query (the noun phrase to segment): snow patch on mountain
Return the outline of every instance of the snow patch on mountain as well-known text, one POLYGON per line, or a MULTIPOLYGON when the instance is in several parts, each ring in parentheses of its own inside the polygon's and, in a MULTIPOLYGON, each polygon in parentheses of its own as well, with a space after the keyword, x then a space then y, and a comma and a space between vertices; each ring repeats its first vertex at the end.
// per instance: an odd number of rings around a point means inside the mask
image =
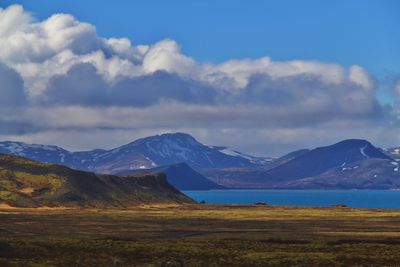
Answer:
POLYGON ((391 153, 395 155, 400 155, 400 148, 397 148, 393 149, 391 153))
POLYGON ((18 155, 24 155, 24 153, 22 151, 25 149, 18 143, 10 143, 10 145, 6 148, 12 153, 18 155))
POLYGON ((364 157, 369 158, 369 157, 365 152, 366 147, 367 149, 368 144, 364 145, 366 146, 360 148, 360 152, 364 157))
POLYGON ((399 162, 393 161, 391 162, 390 163, 394 166, 396 167, 393 169, 393 171, 398 172, 399 170, 399 164, 400 166, 399 162))
POLYGON ((219 151, 227 155, 234 156, 241 156, 239 153, 233 150, 226 148, 223 149, 219 151))
POLYGON ((216 148, 222 153, 229 156, 238 157, 245 159, 254 164, 256 164, 263 165, 268 163, 269 162, 273 161, 273 158, 269 158, 257 157, 253 156, 243 153, 237 151, 229 148, 227 147, 216 147, 210 146, 210 147, 215 149, 216 148))

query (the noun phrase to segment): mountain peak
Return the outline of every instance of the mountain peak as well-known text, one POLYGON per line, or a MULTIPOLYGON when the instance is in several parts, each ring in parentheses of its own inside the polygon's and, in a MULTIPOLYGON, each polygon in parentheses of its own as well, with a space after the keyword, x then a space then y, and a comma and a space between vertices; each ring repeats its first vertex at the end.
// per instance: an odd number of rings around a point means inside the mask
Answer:
POLYGON ((185 142, 195 144, 200 144, 195 138, 188 134, 179 132, 175 132, 177 133, 165 133, 163 134, 150 136, 138 139, 134 141, 127 145, 135 145, 144 143, 155 142, 163 142, 167 141, 174 142, 185 142))
POLYGON ((216 148, 202 144, 189 134, 178 132, 174 133, 167 133, 139 139, 125 146, 120 147, 119 149, 128 150, 132 150, 133 148, 138 151, 148 159, 150 159, 155 163, 154 165, 159 166, 175 164, 182 162, 186 163, 191 167, 200 169, 203 168, 226 167, 241 166, 249 166, 255 164, 249 160, 249 159, 239 155, 234 156, 225 154, 216 148))
POLYGON ((349 160, 356 160, 361 157, 362 158, 377 158, 388 159, 390 158, 373 145, 368 141, 363 139, 346 139, 330 146, 323 147, 318 149, 332 149, 339 152, 347 154, 350 158, 349 160))
POLYGON ((341 141, 337 143, 332 145, 332 146, 334 145, 351 146, 369 145, 373 145, 368 141, 364 139, 358 139, 352 138, 354 139, 346 139, 341 141))
POLYGON ((189 134, 181 132, 175 132, 173 133, 166 133, 159 135, 160 137, 165 138, 180 138, 191 139, 195 139, 194 137, 189 134))
POLYGON ((347 139, 332 145, 316 148, 270 170, 269 173, 271 177, 276 180, 278 179, 292 180, 309 177, 321 174, 331 169, 339 166, 343 166, 367 159, 392 159, 386 155, 366 140, 358 139, 347 139))

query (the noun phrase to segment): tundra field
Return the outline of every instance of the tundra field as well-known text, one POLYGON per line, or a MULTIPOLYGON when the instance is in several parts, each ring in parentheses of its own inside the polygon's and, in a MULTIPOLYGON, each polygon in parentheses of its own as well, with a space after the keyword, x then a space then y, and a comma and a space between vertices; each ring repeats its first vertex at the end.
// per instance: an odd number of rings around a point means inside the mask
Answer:
POLYGON ((355 209, 349 208, 319 208, 243 205, 167 205, 139 206, 128 209, 112 210, 114 209, 13 208, 3 205, 0 209, 0 267, 10 266, 398 266, 400 262, 400 210, 355 209))

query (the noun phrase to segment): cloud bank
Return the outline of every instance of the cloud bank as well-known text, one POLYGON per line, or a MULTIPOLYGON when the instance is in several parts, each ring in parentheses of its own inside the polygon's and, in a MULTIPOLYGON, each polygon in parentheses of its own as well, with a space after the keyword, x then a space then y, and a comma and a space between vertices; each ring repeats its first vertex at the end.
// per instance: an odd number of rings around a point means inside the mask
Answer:
MULTIPOLYGON (((166 39, 150 45, 134 45, 126 38, 103 38, 97 35, 95 26, 77 20, 70 14, 56 14, 39 22, 18 4, 0 10, 0 136, 34 142, 54 143, 71 148, 107 147, 130 141, 134 138, 163 131, 186 131, 195 135, 203 142, 228 145, 250 152, 267 155, 275 155, 290 149, 316 145, 351 137, 367 138, 383 145, 400 145, 400 139, 393 133, 398 125, 394 108, 380 104, 376 97, 376 83, 363 67, 355 65, 346 68, 337 64, 299 60, 279 62, 267 57, 256 59, 231 60, 218 64, 200 62, 182 53, 179 45, 174 40, 166 39), (89 137, 77 143, 76 138, 67 137, 80 135, 89 137)), ((398 83, 394 91, 400 96, 398 83)))

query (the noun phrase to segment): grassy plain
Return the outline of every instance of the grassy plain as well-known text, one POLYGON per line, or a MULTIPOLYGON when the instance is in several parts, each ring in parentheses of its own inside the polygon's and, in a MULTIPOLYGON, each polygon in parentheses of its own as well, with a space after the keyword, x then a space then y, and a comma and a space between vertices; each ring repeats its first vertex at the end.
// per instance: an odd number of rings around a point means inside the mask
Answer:
POLYGON ((102 209, 67 209, 63 208, 17 209, 2 205, 0 209, 0 266, 172 266, 400 266, 400 210, 379 210, 340 208, 320 208, 218 205, 140 206, 122 210, 102 209))

